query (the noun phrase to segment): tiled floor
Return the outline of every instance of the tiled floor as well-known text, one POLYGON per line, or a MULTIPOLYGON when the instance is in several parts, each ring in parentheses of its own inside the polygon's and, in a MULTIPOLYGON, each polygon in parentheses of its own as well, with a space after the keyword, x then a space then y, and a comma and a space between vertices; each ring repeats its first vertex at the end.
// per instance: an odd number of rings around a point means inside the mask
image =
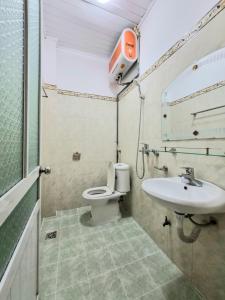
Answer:
POLYGON ((40 259, 40 288, 41 300, 126 300, 130 299, 149 300, 197 300, 202 299, 199 294, 184 277, 180 270, 176 267, 132 218, 123 219, 116 223, 112 223, 102 226, 94 227, 88 226, 88 221, 90 217, 89 206, 75 210, 63 211, 57 213, 56 217, 48 218, 43 221, 41 236, 40 259), (45 240, 46 233, 57 229, 57 239, 45 240))

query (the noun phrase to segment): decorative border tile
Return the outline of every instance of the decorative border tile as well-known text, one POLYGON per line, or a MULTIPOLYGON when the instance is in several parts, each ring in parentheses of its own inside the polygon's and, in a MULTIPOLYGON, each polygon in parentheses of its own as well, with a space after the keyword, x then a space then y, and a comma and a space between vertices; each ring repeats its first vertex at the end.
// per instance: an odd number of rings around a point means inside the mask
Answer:
MULTIPOLYGON (((152 73, 156 70, 165 62, 172 56, 181 48, 202 29, 215 17, 225 8, 225 0, 220 0, 202 19, 198 22, 193 30, 178 41, 165 53, 157 60, 155 64, 153 64, 139 79, 141 83, 144 79, 145 79, 152 73)), ((135 84, 133 83, 120 95, 119 100, 125 96, 134 88, 135 84)))
POLYGON ((55 90, 57 89, 57 86, 55 85, 45 83, 43 86, 44 89, 55 90))
POLYGON ((116 98, 115 97, 105 96, 94 94, 84 93, 72 91, 67 90, 63 90, 57 89, 57 93, 63 95, 79 97, 82 97, 90 99, 94 99, 107 101, 111 101, 115 102, 116 100, 116 98))
POLYGON ((64 90, 58 89, 56 85, 46 84, 43 85, 44 89, 55 90, 57 91, 57 95, 58 94, 69 96, 80 97, 91 99, 100 100, 116 102, 117 101, 116 97, 105 96, 94 94, 84 93, 67 90, 64 90))
POLYGON ((187 96, 181 98, 177 100, 171 101, 173 102, 168 103, 169 106, 173 106, 181 103, 194 98, 201 95, 212 91, 225 86, 225 80, 223 81, 221 81, 213 85, 209 86, 205 88, 195 92, 187 96))

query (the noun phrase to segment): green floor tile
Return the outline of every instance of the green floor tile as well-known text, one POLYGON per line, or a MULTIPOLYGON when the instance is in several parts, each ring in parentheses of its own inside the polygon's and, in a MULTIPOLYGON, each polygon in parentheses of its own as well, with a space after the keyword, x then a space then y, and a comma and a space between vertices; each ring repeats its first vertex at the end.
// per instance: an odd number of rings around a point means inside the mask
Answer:
POLYGON ((117 223, 118 226, 125 225, 127 224, 136 223, 133 217, 128 217, 124 218, 121 218, 117 223))
POLYGON ((159 251, 159 249, 157 245, 153 242, 153 240, 148 237, 147 234, 144 234, 131 239, 130 238, 130 243, 136 254, 137 254, 138 258, 142 258, 150 255, 158 251, 159 251))
POLYGON ((106 246, 106 242, 105 240, 102 232, 96 232, 86 235, 82 236, 82 239, 84 246, 85 251, 88 252, 94 251, 106 246))
POLYGON ((64 210, 58 211, 57 210, 56 215, 60 217, 62 216, 73 215, 77 215, 78 213, 77 209, 76 208, 74 209, 64 210))
POLYGON ((61 217, 60 220, 60 228, 63 228, 71 226, 78 225, 79 221, 79 216, 75 215, 65 215, 61 217))
POLYGON ((40 243, 40 300, 127 300, 131 299, 148 300, 198 300, 203 299, 200 294, 183 275, 182 273, 157 246, 154 242, 131 217, 99 226, 93 227, 90 222, 90 207, 83 207, 76 210, 57 212, 57 217, 52 217, 44 220, 42 227, 40 243), (57 238, 52 240, 45 240, 46 232, 57 230, 57 238))
POLYGON ((177 268, 175 264, 173 264, 165 254, 161 251, 147 257, 142 260, 145 266, 154 280, 158 285, 161 285, 169 281, 182 275, 182 272, 177 268))
POLYGON ((93 234, 98 233, 96 232, 102 231, 102 229, 99 225, 99 227, 94 229, 93 227, 89 226, 85 226, 81 225, 80 228, 82 237, 83 236, 93 234))
POLYGON ((120 267, 137 260, 137 256, 133 249, 128 241, 124 241, 126 242, 123 242, 116 244, 113 245, 108 248, 110 252, 114 262, 117 267, 120 267))
POLYGON ((70 287, 61 291, 56 294, 56 299, 54 300, 91 300, 90 289, 88 281, 83 283, 79 283, 76 285, 72 287, 70 287))
POLYGON ((126 236, 128 240, 130 238, 136 237, 143 234, 144 232, 142 228, 135 222, 131 222, 129 223, 125 223, 121 225, 121 229, 126 236))
POLYGON ((117 227, 113 227, 103 231, 102 233, 103 233, 105 240, 108 245, 118 243, 126 240, 126 236, 121 229, 120 229, 118 225, 117 227))
POLYGON ((68 287, 73 286, 79 282, 86 281, 87 279, 87 274, 84 256, 79 256, 74 258, 65 260, 64 261, 60 261, 58 265, 57 284, 57 291, 64 289, 68 287))
POLYGON ((74 226, 70 226, 66 228, 61 228, 59 231, 59 241, 60 243, 64 241, 76 238, 80 236, 81 235, 80 226, 76 225, 72 225, 74 226))
POLYGON ((57 243, 48 243, 40 247, 40 266, 43 267, 44 267, 51 264, 56 264, 58 260, 59 246, 59 244, 57 243))
POLYGON ((42 300, 42 297, 46 297, 47 299, 47 296, 55 293, 56 291, 56 278, 51 278, 53 279, 43 280, 45 281, 40 281, 40 294, 42 300))
MULTIPOLYGON (((152 291, 153 292, 148 293, 143 296, 138 299, 140 300, 166 300, 166 299, 163 294, 160 288, 158 288, 152 291)), ((178 299, 176 300, 180 300, 182 299, 178 299)), ((175 300, 177 299, 172 299, 175 300)))
POLYGON ((110 254, 109 251, 105 250, 106 249, 102 249, 97 251, 88 253, 86 256, 86 261, 88 277, 90 278, 98 276, 103 273, 105 273, 113 269, 114 267, 114 265, 110 254))
POLYGON ((39 272, 40 276, 40 282, 43 282, 50 279, 56 279, 57 273, 57 264, 51 264, 53 265, 49 265, 45 267, 42 267, 39 269, 40 273, 39 272))
POLYGON ((58 217, 52 217, 48 219, 44 219, 42 223, 42 232, 47 232, 57 230, 59 228, 60 218, 58 217))
POLYGON ((126 300, 127 298, 125 292, 123 288, 120 280, 116 272, 110 272, 106 274, 95 278, 91 280, 90 279, 90 284, 92 300, 126 300))
POLYGON ((60 261, 63 260, 70 258, 71 258, 82 255, 84 252, 84 248, 83 243, 80 237, 79 235, 79 237, 71 239, 65 240, 59 243, 59 259, 60 261))
POLYGON ((144 266, 140 261, 138 261, 127 265, 120 269, 118 269, 118 275, 122 283, 126 290, 127 295, 129 299, 135 299, 149 292, 155 288, 156 288, 156 284, 147 271, 144 266))
POLYGON ((47 295, 41 295, 41 293, 39 299, 42 300, 57 300, 54 298, 56 298, 55 294, 47 295))

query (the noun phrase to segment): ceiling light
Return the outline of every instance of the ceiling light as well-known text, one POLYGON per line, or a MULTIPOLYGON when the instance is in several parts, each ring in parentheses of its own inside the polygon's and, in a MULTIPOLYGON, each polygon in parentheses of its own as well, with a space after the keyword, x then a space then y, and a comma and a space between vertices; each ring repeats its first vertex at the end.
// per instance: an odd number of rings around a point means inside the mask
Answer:
POLYGON ((108 0, 98 0, 99 3, 104 4, 110 1, 108 0))

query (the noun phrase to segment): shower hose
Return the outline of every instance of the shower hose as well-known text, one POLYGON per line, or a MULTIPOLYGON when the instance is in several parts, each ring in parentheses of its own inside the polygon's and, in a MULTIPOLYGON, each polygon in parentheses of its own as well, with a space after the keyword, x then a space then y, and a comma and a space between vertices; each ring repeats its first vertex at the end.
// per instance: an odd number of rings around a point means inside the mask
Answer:
POLYGON ((138 132, 137 146, 136 157, 136 174, 139 179, 143 179, 145 175, 145 171, 144 154, 144 147, 143 147, 141 152, 142 158, 141 157, 142 165, 142 169, 140 174, 138 170, 139 154, 140 153, 139 150, 140 140, 142 120, 143 106, 143 101, 145 98, 141 93, 140 85, 136 80, 136 83, 138 87, 140 103, 139 112, 138 132))

